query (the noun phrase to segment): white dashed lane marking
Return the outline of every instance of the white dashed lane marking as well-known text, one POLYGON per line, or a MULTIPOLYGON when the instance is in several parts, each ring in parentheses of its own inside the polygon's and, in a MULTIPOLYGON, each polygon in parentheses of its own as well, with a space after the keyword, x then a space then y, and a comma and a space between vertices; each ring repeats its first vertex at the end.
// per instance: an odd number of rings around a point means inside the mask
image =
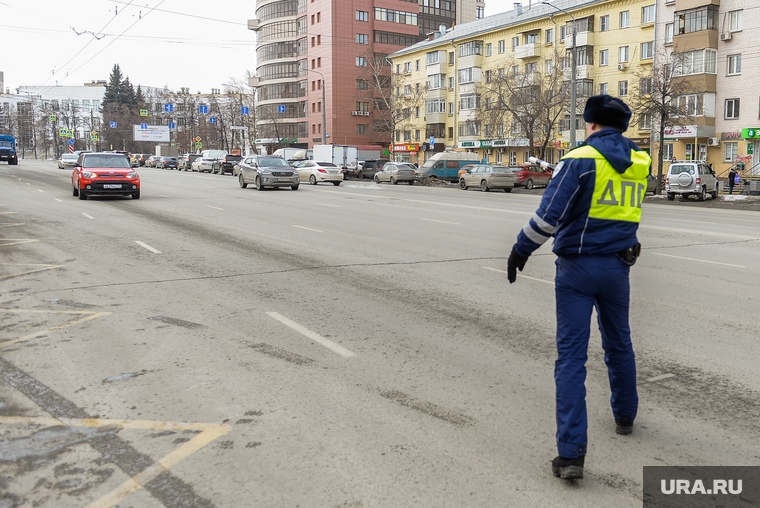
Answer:
POLYGON ((154 253, 159 254, 162 252, 148 245, 143 242, 139 241, 135 241, 137 244, 154 253))
POLYGON ((266 314, 283 324, 336 353, 346 358, 356 356, 356 354, 329 340, 291 320, 275 312, 267 312, 266 314))

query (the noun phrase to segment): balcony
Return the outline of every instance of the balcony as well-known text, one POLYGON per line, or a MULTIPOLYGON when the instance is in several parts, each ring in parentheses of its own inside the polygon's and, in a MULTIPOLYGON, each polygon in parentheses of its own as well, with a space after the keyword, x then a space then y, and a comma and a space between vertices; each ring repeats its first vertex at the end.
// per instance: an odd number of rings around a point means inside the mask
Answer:
MULTIPOLYGON (((576 33, 576 46, 580 47, 585 46, 594 46, 594 32, 585 31, 576 33)), ((564 40, 565 48, 568 49, 572 48, 572 33, 570 33, 565 36, 564 40)))
POLYGON ((538 57, 541 55, 541 45, 537 43, 527 43, 529 44, 520 45, 515 48, 515 58, 522 59, 538 57))
MULTIPOLYGON (((592 67, 591 65, 576 65, 576 80, 589 79, 591 73, 592 67)), ((569 81, 572 77, 572 69, 569 65, 564 71, 564 80, 569 81)))

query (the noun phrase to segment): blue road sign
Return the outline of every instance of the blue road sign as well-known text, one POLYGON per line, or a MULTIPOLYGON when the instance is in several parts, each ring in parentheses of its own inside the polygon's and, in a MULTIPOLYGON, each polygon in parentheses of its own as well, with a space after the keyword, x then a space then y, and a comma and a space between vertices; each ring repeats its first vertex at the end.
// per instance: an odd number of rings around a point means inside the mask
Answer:
POLYGON ((435 137, 433 136, 431 136, 429 140, 429 142, 431 146, 435 144, 435 137))
POLYGON ((216 124, 216 118, 214 117, 210 117, 209 120, 210 123, 212 124, 216 124))
POLYGON ((117 128, 117 122, 110 122, 110 128, 117 128))
POLYGON ((165 104, 165 112, 173 112, 173 104, 165 104))
POLYGON ((249 113, 249 108, 247 107, 241 107, 241 114, 248 115, 249 113))
POLYGON ((284 105, 278 105, 278 112, 281 113, 285 113, 286 111, 286 106, 284 105))
POLYGON ((199 112, 203 114, 209 113, 208 112, 208 106, 201 105, 200 107, 199 105, 199 112))
POLYGON ((140 126, 141 129, 148 129, 148 124, 146 123, 141 123, 140 126))
POLYGON ((171 121, 168 125, 170 129, 174 129, 176 126, 176 124, 172 122, 171 121))
POLYGON ((74 143, 74 139, 69 139, 68 142, 68 144, 73 145, 74 143))

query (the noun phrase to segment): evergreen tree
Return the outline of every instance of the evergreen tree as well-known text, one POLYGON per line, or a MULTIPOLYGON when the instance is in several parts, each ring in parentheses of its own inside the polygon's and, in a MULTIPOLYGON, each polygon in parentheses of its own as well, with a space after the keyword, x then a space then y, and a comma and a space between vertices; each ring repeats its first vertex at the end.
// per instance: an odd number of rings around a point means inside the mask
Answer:
POLYGON ((121 97, 123 85, 122 82, 123 77, 119 65, 115 64, 110 75, 109 82, 106 86, 102 104, 104 108, 110 105, 119 105, 121 102, 121 97))

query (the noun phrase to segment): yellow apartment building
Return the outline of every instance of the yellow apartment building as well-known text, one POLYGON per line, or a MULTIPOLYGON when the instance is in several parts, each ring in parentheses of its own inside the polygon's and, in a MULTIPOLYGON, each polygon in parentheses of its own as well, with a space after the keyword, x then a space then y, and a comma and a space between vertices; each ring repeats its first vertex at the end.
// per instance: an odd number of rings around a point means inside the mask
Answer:
MULTIPOLYGON (((585 125, 581 117, 587 96, 604 93, 619 97, 632 106, 645 100, 655 53, 655 0, 558 0, 550 4, 538 4, 529 9, 515 4, 515 10, 459 25, 429 35, 428 39, 388 56, 393 68, 392 88, 396 121, 392 144, 395 159, 421 163, 437 152, 448 150, 477 152, 482 160, 521 165, 532 154, 555 162, 571 147, 570 115, 572 100, 572 53, 574 36, 576 52, 576 102, 575 145, 585 140, 585 125)), ((625 135, 646 150, 650 147, 652 120, 646 115, 635 115, 625 135)))

